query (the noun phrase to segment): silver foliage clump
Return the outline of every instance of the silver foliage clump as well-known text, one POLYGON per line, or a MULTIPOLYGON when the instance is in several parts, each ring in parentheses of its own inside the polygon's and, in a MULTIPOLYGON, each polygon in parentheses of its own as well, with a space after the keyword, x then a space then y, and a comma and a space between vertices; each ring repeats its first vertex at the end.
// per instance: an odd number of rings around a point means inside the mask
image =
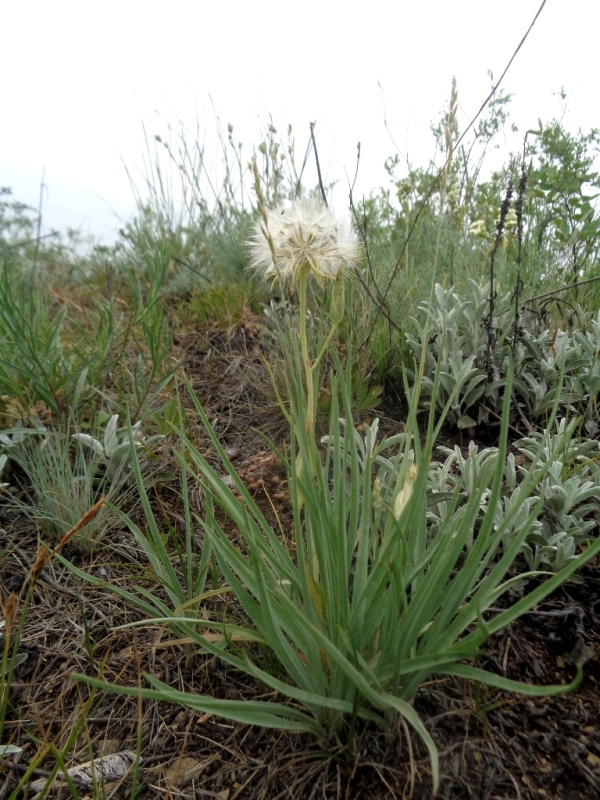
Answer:
POLYGON ((110 417, 101 440, 89 434, 78 432, 72 435, 72 440, 81 443, 95 454, 105 469, 108 478, 114 478, 125 468, 130 469, 135 450, 139 457, 143 456, 152 446, 163 438, 160 434, 149 437, 144 436, 141 431, 141 421, 136 422, 130 429, 119 430, 119 415, 115 414, 110 417))
POLYGON ((470 280, 470 297, 464 297, 437 284, 434 301, 421 303, 417 316, 412 319, 414 332, 405 334, 416 360, 415 378, 421 362, 424 366, 420 400, 426 408, 431 403, 437 373, 436 411, 440 416, 448 403, 447 422, 460 428, 472 428, 493 421, 493 414, 499 407, 511 355, 514 359, 514 412, 534 422, 543 422, 548 419, 557 399, 559 414, 582 414, 591 436, 598 435, 600 380, 600 314, 588 324, 588 330, 568 332, 560 329, 552 331, 531 317, 525 327, 520 319, 518 330, 514 331, 514 310, 510 293, 496 299, 494 319, 488 320, 490 287, 470 280), (488 354, 489 330, 493 346, 488 354))
MULTIPOLYGON (((575 558, 580 547, 597 532, 600 519, 600 442, 577 437, 579 420, 563 420, 555 422, 554 430, 536 433, 516 443, 514 452, 509 453, 506 460, 501 491, 494 510, 495 530, 500 528, 512 511, 514 515, 504 534, 504 547, 508 547, 514 536, 532 517, 531 530, 520 551, 521 565, 516 564, 516 569, 557 571, 575 558), (540 477, 526 501, 517 496, 519 485, 526 474, 538 468, 540 477)), ((466 553, 472 548, 481 522, 489 505, 498 458, 498 449, 494 447, 480 449, 471 441, 466 455, 459 447, 438 447, 443 460, 431 462, 428 475, 427 512, 429 535, 433 540, 443 529, 458 527, 471 497, 478 496, 479 509, 473 529, 465 544, 466 553)), ((405 444, 405 434, 401 433, 378 441, 379 419, 365 425, 362 432, 353 431, 361 471, 372 470, 372 492, 374 505, 391 505, 398 487, 400 471, 412 465, 415 454, 409 449, 404 457, 397 449, 405 444)), ((330 436, 324 436, 321 443, 331 447, 330 436)), ((347 423, 340 418, 340 426, 343 430, 347 423)))
MULTIPOLYGON (((576 435, 578 419, 567 423, 565 419, 555 422, 555 430, 535 433, 515 444, 516 452, 508 455, 504 469, 504 481, 495 511, 496 527, 513 506, 520 481, 529 471, 539 468, 542 475, 530 497, 519 508, 510 528, 505 535, 506 545, 533 513, 534 519, 530 534, 520 550, 528 570, 559 570, 577 555, 578 548, 597 532, 600 516, 600 442, 580 439, 576 435)), ((471 441, 467 457, 463 455, 459 447, 438 449, 447 457, 443 463, 432 463, 429 478, 431 495, 436 501, 428 506, 428 516, 433 536, 446 520, 448 513, 459 515, 473 493, 485 486, 480 503, 480 518, 484 515, 488 503, 498 452, 496 448, 485 448, 479 451, 471 441), (454 501, 454 493, 458 493, 459 502, 454 501), (456 507, 452 513, 452 500, 456 507)))

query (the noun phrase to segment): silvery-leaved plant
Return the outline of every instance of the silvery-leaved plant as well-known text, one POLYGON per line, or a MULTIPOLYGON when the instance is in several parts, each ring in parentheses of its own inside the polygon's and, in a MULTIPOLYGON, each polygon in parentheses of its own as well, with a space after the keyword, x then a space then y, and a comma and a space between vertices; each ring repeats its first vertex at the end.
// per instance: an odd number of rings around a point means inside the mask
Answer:
MULTIPOLYGON (((509 546, 516 534, 535 510, 535 517, 530 524, 530 531, 521 548, 521 555, 530 570, 545 569, 557 571, 577 555, 578 549, 596 531, 600 517, 600 443, 576 437, 581 420, 575 419, 568 422, 564 418, 555 422, 554 431, 533 434, 515 445, 520 455, 526 457, 518 467, 513 452, 505 459, 503 484, 493 512, 496 528, 507 515, 512 518, 511 526, 505 529, 504 546, 509 546), (543 469, 528 498, 518 500, 518 485, 530 471, 543 469)), ((443 463, 432 462, 428 478, 429 491, 428 516, 431 536, 435 534, 450 513, 458 520, 471 496, 476 492, 480 498, 479 515, 483 519, 491 494, 492 478, 498 455, 496 447, 478 450, 472 441, 465 457, 459 447, 438 449, 447 456, 443 463), (457 492, 460 499, 452 510, 449 499, 457 492)))
POLYGON ((114 477, 124 469, 131 465, 134 449, 140 453, 144 452, 163 437, 159 435, 148 437, 143 436, 141 432, 141 421, 136 422, 129 430, 119 429, 119 414, 111 415, 105 429, 102 440, 88 434, 78 432, 72 435, 72 439, 91 449, 100 459, 105 467, 108 478, 114 477))
MULTIPOLYGON (((375 418, 371 423, 364 423, 362 426, 364 433, 362 434, 352 425, 351 434, 354 440, 355 449, 350 453, 346 453, 343 444, 342 438, 341 453, 347 460, 356 452, 361 471, 367 468, 379 467, 378 478, 383 485, 388 483, 387 476, 396 466, 394 461, 383 454, 397 447, 405 441, 405 434, 399 433, 378 441, 379 427, 379 419, 375 418)), ((330 435, 321 437, 321 443, 328 446, 333 439, 330 435)), ((347 425, 345 418, 339 418, 339 423, 343 433, 347 425)))
POLYGON ((565 380, 568 400, 577 411, 587 419, 597 419, 600 415, 600 311, 586 331, 574 330, 570 336, 571 352, 565 356, 565 380))
POLYGON ((452 290, 436 285, 434 301, 420 304, 418 315, 413 320, 414 332, 405 334, 419 366, 423 361, 424 371, 421 396, 426 406, 431 404, 434 376, 439 366, 436 411, 441 414, 449 398, 454 397, 446 420, 462 429, 490 422, 490 410, 495 411, 499 404, 507 371, 509 354, 514 359, 513 403, 517 405, 522 418, 542 422, 550 417, 556 399, 560 414, 580 414, 593 423, 599 416, 598 398, 600 391, 600 313, 586 331, 549 330, 535 315, 521 316, 516 333, 514 326, 514 310, 510 293, 494 301, 494 318, 489 322, 489 286, 470 281, 470 296, 464 297, 452 290), (488 332, 491 327, 492 344, 489 375, 486 370, 488 358, 488 332))
MULTIPOLYGON (((22 427, 13 435, 6 456, 21 468, 14 476, 19 491, 9 496, 8 502, 31 519, 42 535, 52 540, 61 539, 102 497, 106 501, 90 521, 70 539, 70 544, 82 551, 91 551, 107 532, 119 522, 114 510, 120 503, 135 501, 131 470, 128 465, 132 461, 122 446, 125 437, 117 432, 117 420, 112 418, 103 442, 82 434, 71 435, 70 429, 34 431, 40 435, 26 434, 22 427)), ((127 449, 132 452, 141 451, 142 442, 132 448, 127 440, 127 449)))
MULTIPOLYGON (((598 460, 599 443, 573 439, 577 421, 566 424, 564 419, 556 422, 556 433, 548 438, 548 447, 539 448, 543 433, 526 440, 519 452, 529 460, 517 467, 514 452, 506 457, 502 487, 493 511, 495 527, 504 526, 504 546, 509 547, 514 537, 526 524, 531 530, 522 545, 520 555, 530 570, 543 569, 557 571, 577 555, 577 547, 584 542, 597 525, 596 518, 600 505, 592 501, 600 494, 600 481, 594 458, 598 460), (533 468, 533 462, 547 467, 544 478, 535 485, 529 497, 523 499, 517 490, 524 475, 533 468), (561 451, 576 472, 570 477, 564 477, 563 462, 554 460, 561 451), (505 524, 506 517, 511 519, 510 525, 505 524)), ((470 442, 467 455, 457 445, 453 448, 439 447, 438 451, 447 457, 441 462, 431 461, 427 479, 427 516, 429 536, 435 538, 449 517, 458 526, 472 496, 478 496, 478 522, 465 542, 465 553, 472 548, 480 524, 488 510, 498 456, 498 448, 478 449, 474 442, 470 442)), ((377 442, 379 423, 377 419, 363 427, 363 435, 353 428, 352 434, 361 473, 367 466, 372 472, 373 503, 379 504, 397 483, 399 463, 394 451, 404 440, 404 433, 377 442)), ((407 463, 412 464, 415 456, 410 449, 407 463)), ((326 446, 332 442, 330 435, 321 439, 326 446)), ((346 428, 345 420, 339 420, 341 429, 346 428)), ((346 494, 352 490, 347 484, 346 494)))
MULTIPOLYGON (((564 532, 559 532, 555 534, 532 534, 522 546, 521 553, 524 558, 528 568, 533 571, 544 570, 557 571, 577 557, 577 546, 574 537, 564 532)), ((579 579, 575 576, 572 580, 576 582, 579 579)))
POLYGON ((581 418, 576 418, 568 421, 564 418, 555 422, 554 430, 534 433, 517 443, 519 449, 527 458, 545 466, 545 473, 539 484, 538 493, 544 499, 539 518, 541 527, 528 542, 529 548, 524 549, 524 555, 530 568, 558 568, 576 555, 577 547, 587 541, 590 536, 597 535, 600 518, 600 442, 580 438, 577 434, 581 425, 581 418))
POLYGON ((42 436, 46 434, 47 430, 39 421, 33 420, 30 426, 26 426, 23 420, 19 420, 12 429, 3 430, 0 434, 0 450, 6 452, 9 457, 11 453, 15 454, 30 437, 35 436, 42 436))
POLYGON ((593 413, 597 419, 600 396, 600 310, 597 316, 592 322, 588 331, 584 332, 577 330, 573 332, 573 338, 580 348, 585 365, 584 369, 585 375, 584 381, 590 406, 585 410, 589 418, 593 413))
MULTIPOLYGON (((1 454, 3 455, 0 455, 0 477, 1 477, 8 460, 8 458, 5 454, 1 454)), ((0 489, 7 488, 8 488, 9 484, 0 482, 0 489)))
MULTIPOLYGON (((444 411, 451 397, 453 401, 445 419, 460 428, 473 428, 487 417, 482 404, 489 401, 495 408, 499 401, 499 382, 505 377, 508 352, 507 337, 510 326, 510 314, 505 310, 491 321, 495 332, 491 366, 494 380, 490 381, 484 368, 487 354, 488 331, 485 322, 489 309, 489 287, 470 281, 471 297, 465 299, 451 289, 445 289, 437 283, 434 288, 435 298, 433 302, 424 302, 419 307, 420 315, 412 319, 416 333, 407 333, 406 337, 414 353, 417 365, 424 361, 424 370, 421 388, 421 400, 429 405, 435 390, 438 416, 444 411), (439 384, 434 390, 434 378, 437 374, 439 384)), ((504 309, 509 308, 508 296, 499 303, 504 309)))
POLYGON ((597 536, 600 507, 597 502, 588 502, 592 500, 597 500, 600 484, 582 479, 579 474, 565 480, 561 475, 563 464, 555 461, 547 470, 538 490, 544 501, 539 513, 536 527, 527 538, 523 545, 521 552, 529 569, 533 570, 546 569, 557 571, 577 556, 579 545, 584 544, 595 530, 597 536))
POLYGON ((533 330, 535 326, 531 325, 521 331, 519 338, 520 367, 514 385, 526 413, 533 419, 542 419, 548 416, 558 393, 559 413, 582 415, 586 421, 596 420, 599 415, 598 399, 600 390, 600 315, 589 324, 589 330, 566 331, 559 329, 552 331, 547 329, 533 330))
POLYGON ((520 451, 531 461, 536 457, 550 463, 560 459, 569 468, 579 465, 591 470, 600 468, 600 442, 583 438, 578 435, 581 425, 581 418, 576 417, 569 420, 565 418, 556 420, 552 429, 539 432, 533 432, 516 443, 520 451))
MULTIPOLYGON (((339 436, 326 435, 321 438, 321 443, 331 449, 337 443, 340 458, 344 461, 349 472, 353 469, 352 459, 356 458, 361 480, 354 487, 347 481, 345 489, 347 495, 357 492, 361 498, 366 490, 372 496, 373 508, 378 516, 389 502, 392 496, 397 496, 400 490, 399 479, 399 465, 405 461, 408 467, 407 474, 414 462, 414 450, 410 447, 401 459, 400 452, 406 449, 407 439, 405 433, 400 433, 378 440, 379 426, 379 419, 375 418, 371 423, 364 423, 362 435, 352 424, 348 428, 345 418, 339 418, 339 436), (346 433, 351 435, 353 440, 351 449, 345 447, 346 433)), ((377 527, 385 517, 378 517, 377 527)))
MULTIPOLYGON (((428 504, 428 521, 430 525, 430 536, 436 536, 450 515, 457 524, 472 497, 476 496, 480 499, 477 516, 481 522, 488 511, 495 473, 499 467, 498 462, 499 452, 497 448, 485 448, 478 450, 474 442, 470 442, 468 454, 464 456, 458 445, 452 449, 443 447, 437 449, 447 457, 443 463, 432 462, 428 478, 430 497, 428 504)), ((533 533, 540 527, 538 520, 529 518, 538 501, 535 490, 524 500, 518 492, 518 480, 514 454, 507 455, 504 467, 502 484, 495 505, 492 510, 496 530, 504 525, 504 545, 511 543, 515 535, 526 524, 533 533), (503 523, 507 519, 511 519, 510 526, 503 523)), ((478 524, 473 530, 465 545, 467 551, 472 548, 477 534, 478 524)))
MULTIPOLYGON (((33 421, 31 427, 27 427, 22 420, 19 420, 12 429, 8 429, 0 432, 0 477, 10 460, 15 463, 22 464, 24 460, 26 442, 33 436, 44 437, 47 432, 45 427, 38 421, 33 421)), ((9 483, 0 483, 0 489, 9 487, 9 483)))

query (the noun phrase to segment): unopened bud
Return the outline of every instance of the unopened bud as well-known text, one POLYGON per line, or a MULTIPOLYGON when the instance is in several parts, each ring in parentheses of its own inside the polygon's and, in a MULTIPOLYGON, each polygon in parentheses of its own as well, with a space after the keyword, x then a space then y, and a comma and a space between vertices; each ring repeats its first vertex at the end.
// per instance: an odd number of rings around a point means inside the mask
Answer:
POLYGON ((397 495, 394 504, 393 514, 396 520, 399 520, 413 493, 413 487, 417 477, 418 469, 416 464, 412 464, 408 469, 404 483, 397 495))

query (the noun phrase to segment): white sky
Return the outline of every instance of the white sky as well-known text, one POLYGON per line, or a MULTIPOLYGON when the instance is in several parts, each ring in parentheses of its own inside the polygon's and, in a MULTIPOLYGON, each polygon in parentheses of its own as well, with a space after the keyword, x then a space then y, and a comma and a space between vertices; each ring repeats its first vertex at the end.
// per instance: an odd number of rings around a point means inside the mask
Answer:
MULTIPOLYGON (((270 115, 281 132, 292 123, 301 160, 307 144, 310 121, 316 121, 317 143, 327 180, 340 179, 336 201, 343 203, 347 195, 346 173, 354 175, 357 141, 363 146, 357 196, 385 183, 384 160, 398 148, 415 165, 425 165, 434 152, 429 126, 448 102, 452 75, 457 75, 459 98, 459 124, 463 129, 489 92, 488 68, 498 78, 543 0, 367 0, 293 0, 171 0, 167 2, 115 0, 22 0, 4 3, 0 15, 1 44, 0 51, 0 186, 11 186, 16 199, 37 207, 42 173, 45 168, 44 231, 69 225, 111 241, 119 220, 134 212, 133 194, 123 164, 134 170, 143 164, 144 125, 149 136, 162 135, 180 119, 193 131, 198 124, 212 149, 216 127, 213 101, 224 128, 232 122, 235 141, 243 140, 247 159, 270 115)), ((569 108, 565 123, 569 129, 600 127, 597 36, 600 29, 600 2, 596 0, 547 0, 539 19, 505 79, 504 88, 514 94, 510 116, 522 132, 563 113, 554 93, 564 86, 569 94, 569 108)), ((520 136, 510 147, 520 148, 520 136)))

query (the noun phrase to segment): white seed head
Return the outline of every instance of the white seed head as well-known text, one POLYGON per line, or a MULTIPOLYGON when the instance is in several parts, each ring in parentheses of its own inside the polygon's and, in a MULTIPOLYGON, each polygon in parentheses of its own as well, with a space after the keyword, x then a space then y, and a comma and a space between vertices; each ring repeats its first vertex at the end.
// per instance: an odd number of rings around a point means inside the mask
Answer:
POLYGON ((306 270, 322 284, 326 280, 335 280, 340 274, 350 271, 358 259, 358 245, 346 226, 318 199, 299 199, 289 206, 266 212, 267 225, 262 219, 257 223, 254 235, 249 243, 252 258, 249 268, 254 270, 265 278, 272 278, 291 283, 292 290, 302 270, 306 270))

